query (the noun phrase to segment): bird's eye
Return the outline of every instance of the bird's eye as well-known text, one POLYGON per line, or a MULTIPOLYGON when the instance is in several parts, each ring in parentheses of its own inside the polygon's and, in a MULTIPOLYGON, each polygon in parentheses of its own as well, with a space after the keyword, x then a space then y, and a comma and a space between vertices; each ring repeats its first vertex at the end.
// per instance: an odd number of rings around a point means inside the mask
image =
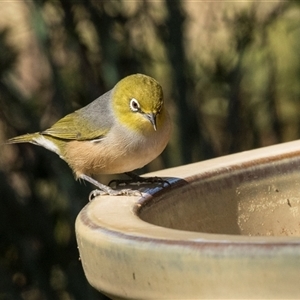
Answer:
POLYGON ((132 98, 130 102, 130 109, 134 112, 136 112, 140 110, 140 106, 138 101, 134 98, 132 98))

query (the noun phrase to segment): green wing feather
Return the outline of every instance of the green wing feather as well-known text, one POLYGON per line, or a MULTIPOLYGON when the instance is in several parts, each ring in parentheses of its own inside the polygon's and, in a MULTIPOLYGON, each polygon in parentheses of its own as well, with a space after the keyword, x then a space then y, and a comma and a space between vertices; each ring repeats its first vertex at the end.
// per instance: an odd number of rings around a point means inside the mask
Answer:
POLYGON ((16 137, 8 140, 8 143, 20 143, 29 142, 39 144, 36 140, 40 135, 51 137, 55 139, 68 140, 77 140, 81 141, 88 140, 98 140, 105 137, 114 124, 114 118, 111 111, 110 102, 112 90, 111 90, 106 93, 95 100, 88 105, 66 116, 59 120, 50 128, 38 133, 28 134, 16 137))
POLYGON ((58 121, 51 127, 44 131, 40 133, 43 135, 47 135, 61 139, 72 140, 77 140, 81 141, 86 140, 100 139, 104 137, 108 133, 109 129, 108 127, 104 127, 98 128, 87 118, 82 117, 78 110, 73 113, 67 115, 58 121))
POLYGON ((78 141, 100 139, 106 136, 109 131, 112 127, 114 122, 113 116, 111 115, 110 102, 112 90, 111 90, 106 93, 95 100, 88 105, 72 113, 67 115, 58 121, 51 127, 45 131, 41 132, 41 134, 50 136, 61 139, 70 140, 80 140, 78 141))

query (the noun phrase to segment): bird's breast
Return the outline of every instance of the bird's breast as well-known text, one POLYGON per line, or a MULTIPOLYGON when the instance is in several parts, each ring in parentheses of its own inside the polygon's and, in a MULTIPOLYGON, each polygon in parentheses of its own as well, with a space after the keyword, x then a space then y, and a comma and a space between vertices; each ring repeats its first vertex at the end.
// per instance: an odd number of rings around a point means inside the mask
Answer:
POLYGON ((96 142, 90 141, 70 141, 66 147, 64 157, 67 162, 74 171, 77 176, 81 174, 111 174, 128 172, 142 167, 150 162, 158 156, 165 148, 169 139, 170 131, 170 126, 165 126, 160 130, 154 131, 145 135, 139 132, 134 132, 122 127, 117 127, 110 131, 108 135, 101 140, 96 142))

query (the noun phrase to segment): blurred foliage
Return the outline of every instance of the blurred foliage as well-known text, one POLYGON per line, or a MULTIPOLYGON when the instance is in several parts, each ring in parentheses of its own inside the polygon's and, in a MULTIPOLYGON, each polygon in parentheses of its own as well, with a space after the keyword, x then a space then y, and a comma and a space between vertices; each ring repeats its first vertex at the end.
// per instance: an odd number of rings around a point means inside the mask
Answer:
MULTIPOLYGON (((166 101, 174 123, 174 134, 167 149, 162 156, 141 171, 148 171, 228 154, 254 148, 296 139, 300 137, 300 39, 300 8, 297 2, 205 2, 170 0, 160 1, 128 1, 124 0, 108 1, 86 0, 66 1, 37 0, 0 3, 0 142, 19 134, 45 129, 67 113, 85 105, 109 89, 124 76, 138 72, 150 75, 160 81, 164 89, 166 101)), ((68 166, 51 152, 26 144, 13 146, 1 145, 0 161, 0 299, 106 299, 102 295, 91 288, 84 277, 75 240, 74 225, 76 216, 87 201, 87 196, 92 187, 76 183, 68 166)))

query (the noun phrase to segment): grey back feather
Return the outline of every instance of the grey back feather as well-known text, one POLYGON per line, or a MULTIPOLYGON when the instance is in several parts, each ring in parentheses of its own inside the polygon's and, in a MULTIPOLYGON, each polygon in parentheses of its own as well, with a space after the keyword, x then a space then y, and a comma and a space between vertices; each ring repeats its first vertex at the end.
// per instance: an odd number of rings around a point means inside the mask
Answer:
POLYGON ((111 97, 113 92, 113 89, 112 89, 101 96, 86 106, 76 111, 80 117, 84 118, 85 119, 96 128, 110 128, 113 126, 114 120, 111 97))

